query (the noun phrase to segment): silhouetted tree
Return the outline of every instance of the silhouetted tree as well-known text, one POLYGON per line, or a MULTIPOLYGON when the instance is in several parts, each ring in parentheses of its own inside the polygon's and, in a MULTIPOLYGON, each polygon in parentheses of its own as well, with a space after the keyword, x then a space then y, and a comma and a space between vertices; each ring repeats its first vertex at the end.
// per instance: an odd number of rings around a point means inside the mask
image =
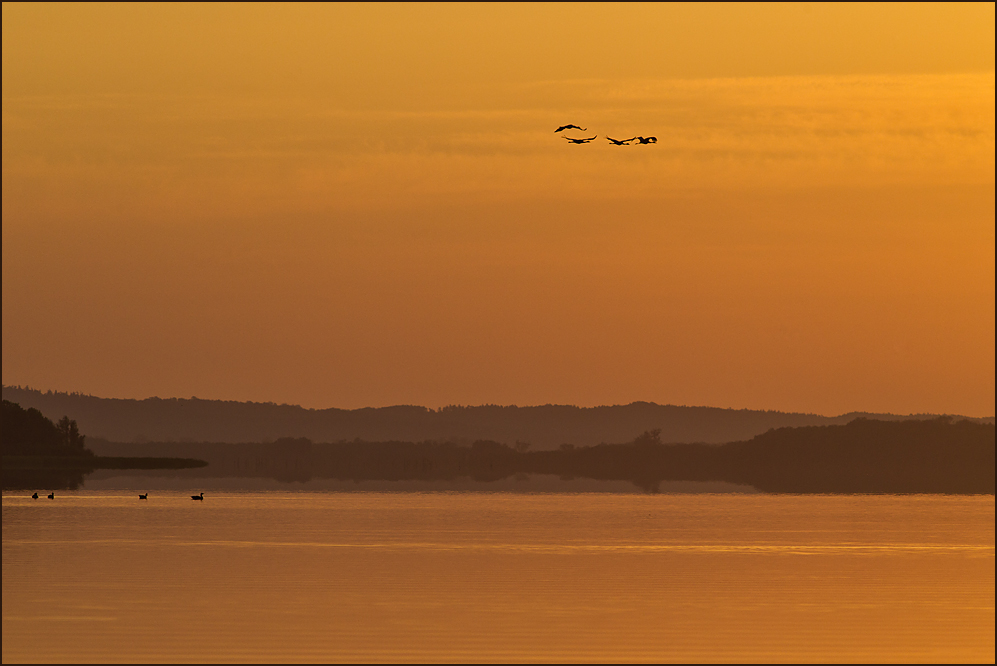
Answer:
POLYGON ((85 449, 84 443, 86 437, 80 434, 75 420, 71 420, 65 416, 55 425, 61 436, 62 444, 68 449, 72 451, 79 451, 81 455, 85 449))
POLYGON ((644 446, 661 445, 661 428, 657 428, 649 431, 645 431, 634 440, 634 444, 638 446, 644 446))
POLYGON ((53 456, 89 456, 93 453, 85 448, 85 437, 80 434, 76 422, 64 416, 56 425, 35 408, 25 410, 18 404, 3 399, 2 408, 2 451, 4 455, 53 456))

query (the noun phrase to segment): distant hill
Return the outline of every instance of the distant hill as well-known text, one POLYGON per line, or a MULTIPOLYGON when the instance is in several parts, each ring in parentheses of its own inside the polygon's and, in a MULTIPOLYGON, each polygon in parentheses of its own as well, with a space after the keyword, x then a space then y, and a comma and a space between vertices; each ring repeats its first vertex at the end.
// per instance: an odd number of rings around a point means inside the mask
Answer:
MULTIPOLYGON (((52 419, 69 413, 91 437, 121 442, 163 441, 264 442, 286 437, 305 437, 317 443, 359 439, 370 441, 444 441, 465 443, 484 439, 506 444, 529 442, 534 450, 550 450, 564 443, 583 446, 632 440, 640 432, 660 429, 662 441, 677 443, 689 442, 718 443, 746 440, 774 428, 812 426, 843 425, 860 416, 882 420, 925 420, 939 417, 935 414, 900 416, 888 414, 853 413, 832 417, 810 414, 665 405, 645 402, 588 408, 565 405, 517 406, 455 406, 434 410, 418 406, 400 406, 346 410, 333 408, 318 410, 292 405, 178 398, 110 399, 75 393, 66 393, 2 386, 3 398, 40 411, 52 419)), ((993 423, 993 417, 969 421, 993 423)))

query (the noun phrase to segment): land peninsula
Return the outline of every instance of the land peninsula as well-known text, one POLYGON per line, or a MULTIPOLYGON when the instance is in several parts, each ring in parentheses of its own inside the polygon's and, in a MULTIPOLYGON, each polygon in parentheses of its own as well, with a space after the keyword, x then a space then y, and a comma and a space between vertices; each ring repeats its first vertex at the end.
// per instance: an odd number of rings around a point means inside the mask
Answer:
POLYGON ((98 469, 186 469, 207 466, 207 461, 189 458, 134 456, 98 456, 85 445, 86 436, 81 434, 75 421, 66 416, 55 423, 34 408, 24 409, 18 403, 2 400, 2 440, 0 446, 2 453, 2 484, 5 489, 46 488, 75 489, 81 485, 85 475, 98 469))

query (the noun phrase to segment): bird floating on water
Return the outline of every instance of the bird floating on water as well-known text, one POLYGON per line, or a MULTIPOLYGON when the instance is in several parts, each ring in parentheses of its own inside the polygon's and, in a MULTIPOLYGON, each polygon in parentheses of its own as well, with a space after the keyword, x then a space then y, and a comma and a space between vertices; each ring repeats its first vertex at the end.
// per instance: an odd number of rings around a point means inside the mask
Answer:
POLYGON ((148 499, 148 493, 144 494, 139 494, 138 497, 140 500, 144 500, 148 499))
POLYGON ((192 500, 198 500, 203 501, 203 497, 204 493, 202 492, 201 491, 200 495, 191 496, 192 500))
POLYGON ((47 496, 49 500, 50 499, 54 500, 55 496, 54 497, 54 493, 55 492, 51 493, 47 496))
POLYGON ((556 133, 561 132, 567 129, 577 129, 581 131, 587 131, 587 128, 582 128, 576 125, 570 124, 558 127, 554 132, 556 133))
POLYGON ((38 499, 39 497, 38 493, 36 492, 31 496, 33 500, 34 499, 38 499))
POLYGON ((563 138, 571 143, 578 144, 584 144, 588 143, 597 138, 597 135, 590 138, 573 138, 565 136, 561 137, 563 138))

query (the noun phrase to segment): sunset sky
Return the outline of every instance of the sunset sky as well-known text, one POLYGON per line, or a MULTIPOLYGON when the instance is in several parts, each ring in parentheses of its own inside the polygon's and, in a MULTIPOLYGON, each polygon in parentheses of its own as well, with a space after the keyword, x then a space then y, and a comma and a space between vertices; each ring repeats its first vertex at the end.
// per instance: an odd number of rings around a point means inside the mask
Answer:
POLYGON ((851 410, 995 414, 995 15, 993 3, 966 5, 44 5, 3 3, 2 383, 119 397, 171 396, 285 402, 314 407, 474 404, 615 404, 635 401, 840 414, 851 410), (570 145, 552 130, 570 122, 600 137, 589 145, 570 145), (606 137, 657 136, 655 145, 611 146, 606 137))

